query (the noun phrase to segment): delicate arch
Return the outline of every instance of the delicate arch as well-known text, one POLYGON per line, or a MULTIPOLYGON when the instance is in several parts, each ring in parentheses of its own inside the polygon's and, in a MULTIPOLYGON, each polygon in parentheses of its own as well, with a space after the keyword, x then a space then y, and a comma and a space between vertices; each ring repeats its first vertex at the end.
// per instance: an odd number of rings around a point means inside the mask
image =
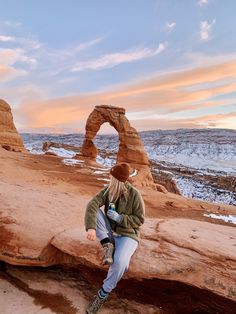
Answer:
POLYGON ((117 162, 125 162, 134 164, 145 165, 149 165, 149 161, 142 142, 135 128, 131 127, 129 121, 125 115, 125 109, 119 107, 103 105, 95 106, 95 108, 89 116, 86 123, 86 131, 85 138, 83 143, 81 152, 83 156, 88 157, 92 159, 96 159, 98 151, 93 141, 100 128, 102 124, 108 122, 118 132, 119 138, 119 147, 117 155, 117 162))

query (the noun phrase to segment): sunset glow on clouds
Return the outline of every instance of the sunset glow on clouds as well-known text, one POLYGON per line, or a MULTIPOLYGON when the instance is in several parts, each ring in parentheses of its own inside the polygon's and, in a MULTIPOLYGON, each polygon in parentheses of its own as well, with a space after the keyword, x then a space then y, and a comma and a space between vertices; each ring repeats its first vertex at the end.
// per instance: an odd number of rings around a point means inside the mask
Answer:
MULTIPOLYGON (((235 24, 233 14, 235 5, 234 1, 229 1, 227 8, 218 0, 186 1, 176 2, 174 7, 172 1, 136 1, 113 3, 103 0, 90 6, 81 1, 71 1, 70 7, 64 0, 56 7, 45 1, 28 5, 28 11, 24 10, 27 1, 21 1, 21 7, 16 0, 13 7, 3 2, 4 14, 0 13, 0 96, 11 104, 17 128, 23 132, 84 132, 86 120, 95 105, 105 104, 123 107, 131 123, 138 131, 156 129, 197 128, 236 128, 236 43, 234 39, 235 24), (42 15, 46 5, 48 14, 42 15)), ((104 125, 102 132, 114 132, 110 126, 104 125)))

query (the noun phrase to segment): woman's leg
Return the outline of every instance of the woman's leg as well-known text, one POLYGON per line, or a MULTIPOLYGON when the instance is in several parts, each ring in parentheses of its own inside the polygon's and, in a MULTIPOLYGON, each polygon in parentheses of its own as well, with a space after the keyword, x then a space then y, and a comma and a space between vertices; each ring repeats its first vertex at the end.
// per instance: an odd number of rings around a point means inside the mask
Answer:
MULTIPOLYGON (((87 308, 86 313, 91 314, 97 313, 97 312, 101 307, 105 301, 108 297, 110 292, 114 289, 119 281, 122 277, 124 273, 128 270, 130 260, 138 245, 138 242, 130 238, 121 236, 121 237, 114 237, 116 247, 114 255, 114 262, 110 267, 106 279, 104 280, 102 288, 98 292, 87 308)), ((99 227, 102 231, 106 230, 105 226, 99 227)), ((106 234, 105 232, 101 232, 102 235, 106 234)), ((99 236, 100 238, 100 233, 99 236)))
POLYGON ((100 242, 103 247, 103 255, 102 264, 105 265, 111 265, 113 262, 114 244, 114 240, 109 220, 108 219, 101 209, 99 207, 97 218, 96 235, 100 242))
POLYGON ((130 260, 138 245, 138 242, 131 238, 123 236, 118 236, 120 237, 115 237, 115 251, 113 259, 113 263, 110 267, 106 278, 103 282, 103 290, 109 293, 114 289, 119 281, 122 277, 125 272, 127 271, 129 266, 130 260))
POLYGON ((105 239, 105 238, 109 238, 110 241, 113 242, 113 237, 111 228, 110 223, 108 219, 102 210, 99 208, 97 216, 97 220, 96 233, 97 238, 101 241, 105 239))

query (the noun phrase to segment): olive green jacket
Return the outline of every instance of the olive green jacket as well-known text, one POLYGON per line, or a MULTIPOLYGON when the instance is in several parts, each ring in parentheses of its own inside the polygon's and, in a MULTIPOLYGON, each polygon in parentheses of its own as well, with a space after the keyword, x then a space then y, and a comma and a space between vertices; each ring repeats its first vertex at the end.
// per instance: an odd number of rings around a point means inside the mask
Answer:
MULTIPOLYGON (((139 191, 130 184, 126 182, 127 193, 121 195, 117 203, 116 210, 122 217, 122 222, 118 223, 112 220, 107 217, 109 219, 112 230, 121 235, 130 237, 139 242, 140 237, 140 233, 139 228, 144 222, 145 218, 145 206, 141 195, 139 191)), ((107 186, 94 196, 87 205, 85 216, 85 225, 86 231, 89 229, 96 229, 97 212, 99 208, 105 205, 105 213, 107 212, 109 204, 109 200, 107 190, 107 186)))

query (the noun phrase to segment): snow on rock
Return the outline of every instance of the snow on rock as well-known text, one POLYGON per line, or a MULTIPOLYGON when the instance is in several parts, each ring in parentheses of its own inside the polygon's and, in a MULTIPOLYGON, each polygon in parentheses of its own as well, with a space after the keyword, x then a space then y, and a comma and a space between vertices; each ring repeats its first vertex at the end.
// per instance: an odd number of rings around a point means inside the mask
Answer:
POLYGON ((101 171, 103 170, 97 170, 93 172, 95 173, 93 174, 102 174, 107 173, 107 170, 101 171))
POLYGON ((75 159, 66 158, 62 160, 63 163, 67 165, 71 165, 71 166, 85 162, 83 160, 79 160, 75 159))
POLYGON ((63 148, 59 148, 51 147, 47 150, 50 152, 52 152, 61 157, 71 158, 75 156, 76 154, 77 153, 71 150, 67 150, 63 148))
POLYGON ((236 148, 236 130, 214 129, 179 129, 177 130, 160 130, 144 132, 141 132, 141 137, 144 142, 145 149, 148 151, 149 158, 153 160, 166 161, 176 164, 183 165, 197 169, 207 170, 208 169, 220 171, 236 173, 236 156, 235 152, 236 148))
POLYGON ((100 168, 100 167, 89 166, 89 168, 95 170, 96 172, 96 170, 100 171, 104 171, 104 172, 109 170, 111 168, 109 167, 104 167, 100 168))
MULTIPOLYGON (((211 202, 223 203, 232 205, 236 205, 236 187, 233 182, 227 185, 232 187, 230 188, 217 185, 219 181, 225 181, 224 177, 229 175, 236 178, 236 130, 224 129, 180 129, 176 130, 160 130, 141 132, 140 136, 144 144, 146 150, 152 163, 152 174, 160 175, 162 171, 163 176, 173 177, 182 195, 192 198, 201 199, 211 202), (211 180, 206 181, 204 176, 210 176, 211 180)), ((78 146, 83 144, 84 134, 78 134, 57 135, 47 134, 21 134, 26 148, 35 154, 44 154, 41 148, 43 142, 50 141, 64 143, 78 146)), ((118 150, 119 143, 119 139, 117 135, 100 135, 98 134, 95 139, 95 143, 99 150, 99 155, 96 160, 102 167, 111 168, 116 162, 116 154, 118 150)), ((60 156, 67 158, 73 157, 75 152, 64 151, 58 152, 54 150, 53 152, 60 156)))
POLYGON ((137 175, 138 173, 137 169, 134 169, 133 173, 129 176, 132 177, 133 177, 137 175))
POLYGON ((174 176, 177 185, 183 196, 196 199, 201 199, 207 201, 226 204, 235 205, 236 205, 235 193, 233 191, 229 191, 224 189, 220 189, 199 181, 194 179, 193 177, 188 177, 174 176))
POLYGON ((115 163, 115 159, 114 159, 110 157, 108 158, 109 157, 104 158, 98 155, 96 158, 96 162, 99 164, 104 165, 102 166, 112 167, 115 163))
POLYGON ((97 180, 99 180, 109 182, 111 180, 107 178, 97 178, 97 180))
POLYGON ((226 222, 230 222, 234 224, 236 224, 236 215, 225 215, 209 214, 204 214, 204 216, 216 219, 220 219, 225 221, 226 222))

